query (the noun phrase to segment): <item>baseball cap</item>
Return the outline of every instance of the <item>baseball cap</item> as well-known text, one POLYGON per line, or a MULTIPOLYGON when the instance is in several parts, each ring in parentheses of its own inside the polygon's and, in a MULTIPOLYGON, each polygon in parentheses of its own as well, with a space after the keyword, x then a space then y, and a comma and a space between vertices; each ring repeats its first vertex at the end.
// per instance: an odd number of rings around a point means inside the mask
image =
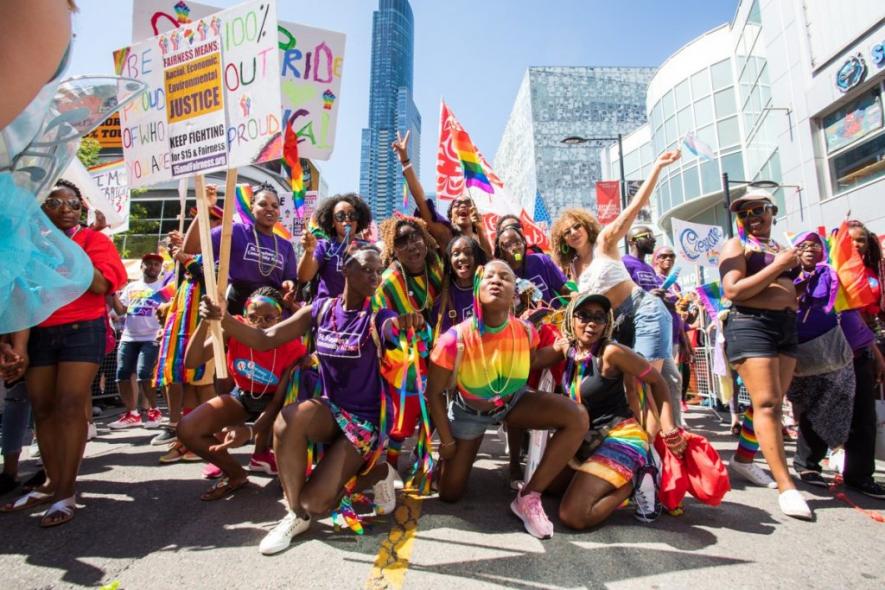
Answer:
POLYGON ((749 191, 740 197, 731 201, 730 208, 730 212, 736 212, 747 203, 764 201, 774 206, 774 200, 772 194, 766 190, 757 188, 754 188, 749 191))
POLYGON ((607 313, 611 311, 611 302, 606 296, 599 294, 589 293, 585 293, 578 296, 574 309, 577 309, 586 303, 593 303, 602 307, 607 313))
POLYGON ((142 256, 141 261, 143 262, 147 262, 152 260, 156 260, 161 262, 164 260, 163 256, 158 253, 152 252, 146 254, 142 256))

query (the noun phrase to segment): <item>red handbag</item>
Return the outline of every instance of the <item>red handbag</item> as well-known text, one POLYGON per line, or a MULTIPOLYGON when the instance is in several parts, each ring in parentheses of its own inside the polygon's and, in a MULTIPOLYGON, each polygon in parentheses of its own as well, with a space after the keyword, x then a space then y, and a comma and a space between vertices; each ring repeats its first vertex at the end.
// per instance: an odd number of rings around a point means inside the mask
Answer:
POLYGON ((702 503, 712 506, 719 505, 726 493, 731 490, 728 473, 718 453, 705 437, 696 434, 683 432, 687 445, 683 458, 686 473, 688 481, 688 491, 702 503))
POLYGON ((681 459, 671 452, 659 434, 655 437, 654 444, 655 448, 662 461, 661 476, 659 491, 660 502, 667 511, 671 512, 678 508, 688 490, 688 479, 681 459))

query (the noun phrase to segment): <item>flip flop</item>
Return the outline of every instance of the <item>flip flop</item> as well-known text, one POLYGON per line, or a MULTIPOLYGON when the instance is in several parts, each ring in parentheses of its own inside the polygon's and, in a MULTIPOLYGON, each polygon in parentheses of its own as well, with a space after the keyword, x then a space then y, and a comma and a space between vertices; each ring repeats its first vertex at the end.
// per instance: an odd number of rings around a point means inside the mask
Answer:
POLYGON ((51 501, 52 495, 36 491, 31 491, 20 497, 14 502, 0 507, 0 512, 7 513, 28 510, 38 506, 46 504, 51 501))
POLYGON ((70 497, 53 503, 46 511, 41 518, 40 525, 43 528, 49 528, 65 524, 73 519, 74 513, 76 506, 75 496, 70 497))
POLYGON ((218 500, 227 496, 247 485, 249 482, 248 478, 232 485, 228 477, 225 477, 221 479, 206 492, 199 497, 203 501, 213 501, 218 500))

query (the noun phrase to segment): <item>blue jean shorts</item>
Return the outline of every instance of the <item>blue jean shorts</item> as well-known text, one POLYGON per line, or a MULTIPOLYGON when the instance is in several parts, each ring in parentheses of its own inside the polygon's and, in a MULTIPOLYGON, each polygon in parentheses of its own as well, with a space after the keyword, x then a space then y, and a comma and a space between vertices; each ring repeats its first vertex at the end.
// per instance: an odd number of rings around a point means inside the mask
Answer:
POLYGON ((474 440, 482 437, 489 427, 495 427, 501 424, 529 388, 523 387, 508 398, 505 404, 489 412, 481 412, 468 406, 459 393, 455 393, 452 400, 448 406, 448 417, 453 435, 456 439, 465 440, 474 440))
POLYGON ((632 315, 633 343, 622 342, 649 361, 663 360, 672 357, 673 352, 672 333, 672 317, 660 297, 646 293, 640 289, 635 289, 629 298, 624 301, 616 312, 616 316, 627 314, 632 315))
POLYGON ((87 362, 99 365, 105 356, 106 334, 106 319, 101 317, 94 320, 80 321, 49 327, 37 327, 31 328, 28 345, 29 363, 30 367, 52 366, 62 362, 87 362))
POLYGON ((128 380, 135 371, 139 381, 147 381, 153 378, 154 372, 159 350, 159 343, 153 341, 121 341, 118 348, 116 378, 118 382, 128 380))

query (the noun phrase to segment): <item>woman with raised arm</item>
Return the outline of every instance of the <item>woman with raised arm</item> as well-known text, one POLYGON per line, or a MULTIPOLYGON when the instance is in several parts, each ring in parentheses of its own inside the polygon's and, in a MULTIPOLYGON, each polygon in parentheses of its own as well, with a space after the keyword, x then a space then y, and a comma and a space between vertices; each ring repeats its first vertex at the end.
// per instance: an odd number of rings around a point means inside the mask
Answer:
POLYGON ((208 319, 221 318, 225 333, 257 351, 271 350, 311 332, 316 343, 323 391, 322 398, 289 405, 282 410, 274 426, 274 444, 280 478, 288 505, 288 513, 260 544, 261 554, 275 554, 288 547, 292 538, 308 529, 313 515, 327 513, 335 507, 345 489, 361 489, 373 484, 377 514, 393 511, 396 501, 394 492, 395 472, 384 461, 376 465, 391 417, 389 411, 381 412, 387 402, 381 380, 379 359, 383 350, 396 341, 397 331, 423 327, 423 318, 417 313, 399 315, 387 308, 372 312, 370 300, 379 284, 383 265, 378 250, 372 246, 365 246, 350 253, 344 263, 345 286, 341 296, 316 300, 279 324, 263 330, 242 323, 204 298, 200 313, 208 319), (307 481, 308 446, 311 442, 325 445, 325 452, 307 481), (351 480, 361 474, 367 477, 355 487, 351 480), (381 418, 387 413, 387 425, 381 418))
POLYGON ((336 297, 342 293, 344 284, 343 269, 343 261, 347 254, 346 250, 361 233, 370 226, 372 219, 371 211, 367 204, 356 194, 344 194, 331 197, 320 204, 314 216, 319 227, 328 237, 319 239, 307 230, 303 231, 301 242, 303 250, 298 266, 298 279, 300 283, 307 283, 319 276, 316 294, 317 298, 326 297, 336 297))
POLYGON ((552 256, 569 281, 577 281, 583 272, 590 264, 593 259, 593 249, 602 228, 598 221, 593 215, 582 209, 564 209, 551 228, 551 238, 552 256))
POLYGON ((730 209, 736 216, 740 236, 727 240, 721 252, 719 269, 724 296, 734 303, 724 323, 727 360, 736 368, 748 391, 752 402, 752 415, 744 416, 745 423, 752 423, 752 429, 774 478, 774 482, 753 461, 754 450, 751 437, 742 437, 751 444, 740 444, 731 464, 731 469, 756 485, 779 488, 779 507, 785 515, 811 520, 812 511, 796 488, 787 468, 784 450, 781 419, 783 399, 794 373, 798 343, 796 327, 798 301, 794 278, 798 275, 800 261, 795 248, 781 246, 770 237, 777 209, 769 192, 756 188, 732 202, 730 209))
POLYGON ((478 270, 473 317, 455 326, 442 335, 433 350, 425 395, 439 435, 439 455, 442 460, 439 482, 439 496, 443 501, 456 502, 463 497, 470 472, 486 430, 502 423, 521 429, 554 430, 539 466, 511 504, 512 512, 522 520, 527 531, 538 539, 552 538, 553 528, 541 505, 541 494, 574 455, 588 426, 588 418, 584 409, 561 396, 529 389, 526 385, 538 342, 538 335, 534 327, 512 315, 516 278, 511 268, 503 261, 494 260, 478 270), (453 383, 455 387, 452 400, 447 406, 445 392, 453 383))
POLYGON ((665 360, 672 355, 672 320, 669 312, 660 298, 645 291, 632 280, 622 261, 618 247, 632 226, 642 208, 647 205, 662 170, 679 159, 682 154, 677 150, 662 153, 655 162, 650 173, 633 199, 611 224, 606 225, 600 232, 593 246, 593 258, 580 274, 579 291, 605 295, 611 303, 615 319, 615 340, 642 355, 660 372, 665 360))

